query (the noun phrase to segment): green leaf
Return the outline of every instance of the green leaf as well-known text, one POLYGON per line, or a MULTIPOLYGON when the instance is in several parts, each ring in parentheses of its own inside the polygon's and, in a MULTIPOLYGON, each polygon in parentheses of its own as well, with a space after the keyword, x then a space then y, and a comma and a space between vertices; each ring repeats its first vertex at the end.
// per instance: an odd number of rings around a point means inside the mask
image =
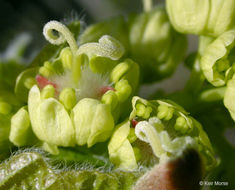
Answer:
POLYGON ((91 169, 87 169, 84 165, 82 169, 58 170, 53 169, 46 161, 46 158, 36 152, 31 150, 31 151, 23 153, 13 156, 7 161, 1 164, 0 165, 0 170, 1 174, 0 179, 0 189, 66 189, 78 189, 101 190, 127 190, 131 189, 135 182, 142 174, 142 172, 132 172, 110 171, 102 171, 90 168, 91 169))

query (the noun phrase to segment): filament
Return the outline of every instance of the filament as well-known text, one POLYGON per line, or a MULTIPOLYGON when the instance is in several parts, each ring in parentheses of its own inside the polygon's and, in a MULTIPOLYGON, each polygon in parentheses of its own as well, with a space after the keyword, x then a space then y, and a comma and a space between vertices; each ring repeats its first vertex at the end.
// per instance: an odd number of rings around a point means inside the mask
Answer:
POLYGON ((59 45, 67 41, 67 42, 69 45, 73 54, 74 55, 75 55, 78 48, 76 41, 73 35, 66 26, 61 23, 57 21, 51 21, 46 24, 45 25, 43 29, 43 34, 48 41, 52 44, 59 45), (58 35, 55 35, 54 31, 58 32, 58 35))

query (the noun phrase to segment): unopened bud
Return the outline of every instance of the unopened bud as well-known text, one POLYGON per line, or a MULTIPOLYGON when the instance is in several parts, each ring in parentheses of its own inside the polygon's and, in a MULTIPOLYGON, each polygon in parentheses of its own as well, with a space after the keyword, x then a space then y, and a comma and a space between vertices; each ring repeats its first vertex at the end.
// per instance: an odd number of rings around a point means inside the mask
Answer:
POLYGON ((44 87, 41 93, 42 100, 43 99, 47 99, 53 97, 54 97, 55 93, 55 89, 52 85, 48 85, 44 87))
POLYGON ((130 95, 132 91, 132 89, 127 80, 122 80, 120 81, 119 81, 115 84, 116 94, 118 98, 119 102, 124 102, 130 95))
POLYGON ((75 90, 71 88, 66 88, 64 89, 63 89, 59 96, 59 98, 60 102, 64 105, 67 110, 71 110, 74 106, 76 103, 76 97, 75 90))

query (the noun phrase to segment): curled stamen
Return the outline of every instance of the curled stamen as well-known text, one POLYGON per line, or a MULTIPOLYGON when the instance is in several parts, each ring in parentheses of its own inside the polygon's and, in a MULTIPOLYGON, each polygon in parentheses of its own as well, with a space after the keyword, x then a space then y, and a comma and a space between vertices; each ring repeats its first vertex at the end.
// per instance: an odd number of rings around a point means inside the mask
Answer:
POLYGON ((113 60, 117 60, 121 58, 125 52, 125 50, 123 46, 119 41, 112 37, 108 35, 104 35, 99 39, 98 43, 94 43, 94 42, 84 44, 79 47, 77 54, 82 54, 84 53, 88 55, 88 57, 92 57, 94 55, 98 56, 107 57, 113 60))
POLYGON ((156 156, 160 158, 164 151, 161 146, 161 141, 159 136, 155 128, 146 121, 142 121, 138 123, 135 128, 135 133, 138 138, 142 141, 149 143, 152 148, 155 155, 156 156))
POLYGON ((78 48, 76 41, 73 36, 73 35, 66 26, 61 23, 57 21, 51 21, 46 24, 45 25, 43 29, 43 34, 48 41, 53 44, 58 45, 59 45, 65 42, 66 40, 69 45, 72 51, 72 52, 74 56, 78 48), (54 30, 58 32, 58 36, 53 33, 53 29, 54 30))

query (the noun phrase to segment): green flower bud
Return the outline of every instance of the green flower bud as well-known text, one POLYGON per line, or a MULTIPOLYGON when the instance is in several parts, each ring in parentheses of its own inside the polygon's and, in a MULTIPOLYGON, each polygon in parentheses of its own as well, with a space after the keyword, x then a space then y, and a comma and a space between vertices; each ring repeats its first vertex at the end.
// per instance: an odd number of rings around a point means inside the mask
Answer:
POLYGON ((174 110, 173 108, 169 107, 166 105, 160 105, 158 108, 158 112, 157 117, 160 119, 170 120, 172 118, 174 110))
POLYGON ((125 59, 125 60, 114 67, 110 75, 110 81, 116 85, 119 81, 121 81, 118 86, 119 90, 116 89, 116 92, 120 99, 120 105, 116 108, 120 110, 120 117, 122 118, 126 118, 130 111, 131 105, 131 98, 137 91, 139 83, 139 77, 140 73, 138 64, 133 61, 130 59, 125 59), (130 89, 132 93, 128 95, 129 91, 130 89), (123 81, 128 80, 128 83, 123 81), (125 92, 123 91, 128 90, 125 92), (123 84, 123 86, 120 85, 123 84))
POLYGON ((138 121, 135 127, 135 134, 139 140, 149 144, 151 147, 154 155, 162 162, 172 158, 177 155, 182 153, 185 148, 190 147, 197 149, 201 155, 206 166, 207 171, 212 169, 216 164, 213 154, 213 150, 207 135, 204 131, 200 124, 194 119, 181 107, 173 102, 166 100, 155 100, 149 101, 142 99, 138 97, 133 97, 132 102, 133 110, 131 114, 129 119, 132 121, 134 119, 138 121), (146 117, 141 116, 146 112, 146 107, 151 107, 152 112, 146 117), (201 149, 199 150, 200 145, 201 149))
POLYGON ((110 105, 112 110, 115 109, 118 104, 118 97, 114 91, 110 90, 106 92, 102 97, 101 102, 106 104, 110 105))
POLYGON ((143 74, 144 82, 150 82, 161 79, 172 74, 175 69, 179 63, 183 60, 186 49, 186 38, 182 35, 177 33, 172 27, 168 19, 165 9, 160 7, 144 13, 138 15, 134 15, 130 16, 128 23, 129 25, 130 57, 140 65, 143 74))
POLYGON ((60 102, 64 105, 67 110, 70 110, 75 106, 76 102, 76 97, 75 90, 71 88, 66 88, 64 89, 63 89, 59 96, 59 98, 60 102))
POLYGON ((136 115, 145 119, 149 118, 152 111, 152 108, 149 106, 145 106, 144 104, 140 103, 139 102, 136 106, 136 115))
POLYGON ((25 107, 22 107, 11 119, 11 126, 9 138, 12 143, 17 146, 33 145, 36 141, 36 138, 33 133, 31 128, 29 115, 25 107))
POLYGON ((13 107, 9 104, 5 102, 1 101, 0 102, 0 114, 7 115, 11 112, 12 108, 13 107))
POLYGON ((44 87, 41 93, 41 98, 44 99, 53 98, 55 95, 55 89, 52 85, 48 85, 44 87))
POLYGON ((124 75, 130 70, 131 65, 126 61, 127 62, 123 62, 119 64, 112 70, 111 77, 111 81, 114 82, 118 82, 123 76, 124 75))
POLYGON ((53 98, 46 99, 42 100, 40 91, 36 85, 31 88, 29 93, 28 106, 29 113, 30 119, 32 126, 33 131, 38 138, 42 141, 46 142, 49 144, 61 146, 72 146, 76 143, 74 137, 75 133, 73 125, 71 120, 67 112, 62 104, 53 98))
POLYGON ((188 127, 187 122, 184 117, 181 116, 177 118, 176 121, 175 126, 174 127, 176 131, 179 131, 183 134, 187 132, 189 128, 189 125, 188 127))
POLYGON ((113 118, 111 114, 110 106, 105 104, 100 103, 100 101, 93 99, 88 98, 84 98, 76 104, 76 106, 72 109, 71 114, 71 118, 75 127, 76 139, 78 145, 83 145, 87 144, 89 148, 98 142, 102 142, 107 140, 111 135, 114 127, 114 123, 113 118))
POLYGON ((61 53, 60 51, 60 58, 62 62, 63 67, 67 69, 71 69, 72 68, 73 60, 73 56, 71 51, 70 48, 67 47, 67 48, 62 49, 61 53))
POLYGON ((166 3, 168 12, 171 22, 177 31, 184 33, 188 33, 200 35, 208 35, 217 36, 234 26, 235 16, 235 2, 232 0, 223 1, 219 0, 215 0, 211 1, 207 0, 167 0, 166 3))
POLYGON ((45 77, 49 77, 53 75, 55 73, 54 69, 52 65, 49 61, 46 61, 42 67, 40 67, 39 72, 39 74, 45 77))
POLYGON ((24 81, 24 86, 28 89, 30 89, 34 84, 35 86, 36 82, 35 78, 30 77, 28 78, 24 81))
POLYGON ((131 86, 133 90, 134 93, 138 87, 139 83, 139 68, 138 64, 133 61, 130 59, 125 59, 124 62, 119 63, 112 71, 110 77, 111 82, 117 83, 119 81, 123 79, 126 79, 131 86))
POLYGON ((134 150, 131 145, 128 139, 127 140, 130 130, 130 123, 129 121, 125 121, 117 126, 115 131, 112 136, 108 146, 109 156, 111 162, 115 164, 115 166, 121 169, 128 170, 136 169, 137 167, 136 159, 135 155, 134 150))
POLYGON ((233 67, 234 61, 233 55, 235 43, 235 30, 229 30, 221 35, 210 44, 209 44, 205 50, 200 62, 201 66, 201 68, 205 76, 210 83, 215 86, 224 86, 233 74, 234 70, 229 69, 233 67))
POLYGON ((127 80, 120 80, 122 81, 118 81, 115 85, 116 92, 115 92, 118 98, 119 102, 124 102, 130 95, 132 91, 132 89, 127 80))

